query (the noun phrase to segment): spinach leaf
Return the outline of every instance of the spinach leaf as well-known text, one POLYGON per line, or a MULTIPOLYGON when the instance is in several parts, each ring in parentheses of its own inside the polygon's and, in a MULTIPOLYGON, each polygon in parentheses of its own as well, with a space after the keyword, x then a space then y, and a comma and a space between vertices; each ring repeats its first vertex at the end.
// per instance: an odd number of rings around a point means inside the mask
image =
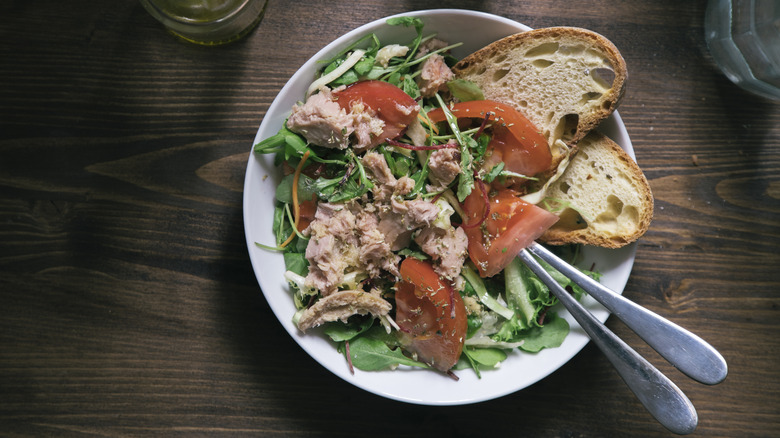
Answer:
POLYGON ((545 317, 546 321, 543 327, 535 327, 523 333, 520 337, 525 342, 518 348, 528 352, 537 352, 545 348, 552 348, 559 347, 569 332, 570 328, 568 322, 553 312, 548 312, 545 317))
MULTIPOLYGON (((312 200, 316 195, 315 181, 310 177, 304 174, 300 174, 298 182, 298 202, 312 200)), ((292 204, 292 191, 294 179, 294 175, 291 174, 284 177, 276 189, 275 196, 278 201, 283 203, 292 204)))
POLYGON ((463 353, 480 365, 493 368, 503 361, 507 358, 507 353, 503 350, 496 348, 464 348, 463 353))
POLYGON ((355 320, 351 320, 346 324, 339 322, 333 322, 325 324, 323 330, 326 335, 336 342, 341 342, 351 340, 354 338, 370 329, 374 322, 373 316, 355 320))
POLYGON ((295 273, 304 277, 308 274, 308 267, 309 265, 304 253, 298 252, 285 252, 283 255, 286 270, 291 271, 295 273))
POLYGON ((349 342, 349 354, 351 362, 356 368, 366 371, 376 371, 394 367, 398 365, 405 365, 428 368, 427 364, 410 359, 403 354, 400 348, 392 349, 380 340, 367 337, 358 337, 349 342))

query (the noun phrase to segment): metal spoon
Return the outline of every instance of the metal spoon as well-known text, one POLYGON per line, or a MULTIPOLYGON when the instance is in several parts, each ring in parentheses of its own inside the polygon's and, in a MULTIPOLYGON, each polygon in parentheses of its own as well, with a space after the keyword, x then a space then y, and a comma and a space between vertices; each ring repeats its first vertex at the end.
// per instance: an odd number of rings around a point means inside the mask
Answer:
POLYGON ((526 249, 518 253, 521 259, 549 288, 585 331, 594 343, 599 347, 616 369, 621 377, 641 402, 656 419, 669 430, 678 434, 688 434, 694 431, 698 422, 698 415, 693 405, 677 386, 599 321, 557 283, 533 256, 526 249))
POLYGON ((683 373, 702 383, 712 385, 722 382, 728 373, 726 361, 716 349, 696 335, 651 311, 636 304, 606 287, 562 260, 540 244, 534 242, 527 249, 579 285, 590 295, 621 320, 662 356, 683 373))

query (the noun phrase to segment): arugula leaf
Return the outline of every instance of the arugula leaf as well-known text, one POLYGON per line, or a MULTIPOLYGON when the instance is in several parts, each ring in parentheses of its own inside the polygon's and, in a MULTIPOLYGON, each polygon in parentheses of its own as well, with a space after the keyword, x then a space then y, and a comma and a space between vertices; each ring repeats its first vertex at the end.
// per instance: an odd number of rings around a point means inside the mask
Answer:
POLYGON ((254 152, 261 154, 270 153, 274 153, 279 152, 283 150, 282 148, 285 143, 285 137, 283 133, 279 132, 272 136, 265 139, 254 145, 254 152))
POLYGON ((492 183, 495 179, 502 171, 504 167, 504 162, 502 161, 491 169, 488 173, 483 176, 482 179, 485 183, 492 183))
POLYGON ((398 17, 394 17, 387 20, 386 23, 393 26, 404 26, 406 27, 413 26, 417 28, 422 29, 424 24, 420 18, 415 17, 403 16, 398 17))
POLYGON ((393 79, 387 79, 399 74, 403 71, 408 71, 410 64, 416 54, 423 37, 423 30, 424 24, 422 20, 416 17, 401 16, 403 17, 396 17, 386 20, 387 24, 394 26, 414 27, 416 31, 416 37, 409 45, 410 49, 405 60, 384 76, 386 81, 393 83, 401 88, 404 88, 398 84, 400 84, 400 76, 393 79))
POLYGON ((411 75, 404 75, 401 82, 400 87, 403 91, 411 97, 416 100, 421 97, 421 93, 417 82, 413 79, 411 75))
POLYGON ((407 56, 406 62, 410 61, 415 55, 423 37, 424 22, 420 18, 414 17, 403 16, 392 18, 387 20, 387 24, 394 26, 414 27, 417 34, 410 46, 411 50, 407 56))
POLYGON ((482 162, 486 153, 489 144, 492 137, 486 134, 484 134, 479 136, 477 140, 477 145, 474 149, 474 162, 482 162))
POLYGON ((345 157, 350 161, 346 167, 333 178, 320 177, 311 184, 310 188, 316 193, 319 198, 327 200, 329 202, 340 202, 359 197, 368 192, 374 185, 368 177, 360 159, 349 149, 345 157))
POLYGON ((362 77, 366 75, 371 71, 373 67, 375 62, 375 58, 371 56, 365 56, 352 68, 357 75, 362 77))
POLYGON ((357 176, 353 173, 349 178, 344 181, 343 178, 339 177, 332 179, 319 178, 315 184, 317 188, 319 197, 333 203, 340 202, 359 197, 368 192, 367 187, 357 183, 357 176))

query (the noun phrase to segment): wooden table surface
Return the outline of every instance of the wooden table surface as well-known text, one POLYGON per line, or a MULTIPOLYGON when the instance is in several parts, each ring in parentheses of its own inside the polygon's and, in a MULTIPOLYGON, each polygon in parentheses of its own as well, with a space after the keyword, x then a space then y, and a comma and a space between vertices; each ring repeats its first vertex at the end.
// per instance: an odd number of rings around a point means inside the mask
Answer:
POLYGON ((0 435, 17 436, 421 436, 672 436, 646 412, 592 343, 550 377, 517 393, 479 404, 449 407, 416 406, 385 399, 351 386, 319 365, 290 339, 264 300, 248 259, 242 223, 242 186, 253 137, 271 101, 296 69, 325 44, 363 23, 400 12, 439 7, 466 8, 496 13, 534 27, 573 24, 603 33, 619 47, 628 64, 630 81, 620 112, 655 195, 655 220, 639 246, 625 296, 696 332, 719 350, 729 362, 729 377, 719 386, 703 386, 680 374, 613 317, 606 324, 675 381, 696 406, 701 421, 693 436, 762 437, 780 434, 780 105, 743 92, 719 73, 705 48, 703 25, 705 1, 404 1, 271 1, 264 21, 245 41, 218 48, 196 47, 173 39, 134 1, 8 1, 0 5, 0 254, 0 435))

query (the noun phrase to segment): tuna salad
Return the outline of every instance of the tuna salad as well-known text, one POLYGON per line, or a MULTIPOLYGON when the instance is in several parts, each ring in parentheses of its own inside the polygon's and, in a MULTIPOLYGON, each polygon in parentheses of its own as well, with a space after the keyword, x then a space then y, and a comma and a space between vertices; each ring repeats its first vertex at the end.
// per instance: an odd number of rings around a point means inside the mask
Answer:
MULTIPOLYGON (((408 27, 410 40, 383 44, 375 34, 367 35, 330 60, 324 60, 324 66, 277 133, 255 145, 255 154, 273 154, 282 177, 276 191, 273 244, 257 244, 284 257, 286 279, 298 311, 291 316, 302 333, 329 337, 344 355, 349 368, 370 371, 394 369, 400 366, 437 370, 457 379, 455 370, 470 369, 479 374, 497 366, 509 355, 559 346, 569 331, 568 323, 551 309, 557 301, 549 291, 515 256, 554 223, 558 216, 522 199, 535 175, 547 171, 552 162, 546 141, 518 110, 483 98, 475 85, 455 78, 450 68, 456 61, 451 52, 460 45, 424 33, 424 23, 415 17, 389 19, 388 25, 408 27), (520 169, 494 158, 520 148, 527 158, 520 169)), ((583 291, 560 276, 555 276, 578 297, 583 291)))

